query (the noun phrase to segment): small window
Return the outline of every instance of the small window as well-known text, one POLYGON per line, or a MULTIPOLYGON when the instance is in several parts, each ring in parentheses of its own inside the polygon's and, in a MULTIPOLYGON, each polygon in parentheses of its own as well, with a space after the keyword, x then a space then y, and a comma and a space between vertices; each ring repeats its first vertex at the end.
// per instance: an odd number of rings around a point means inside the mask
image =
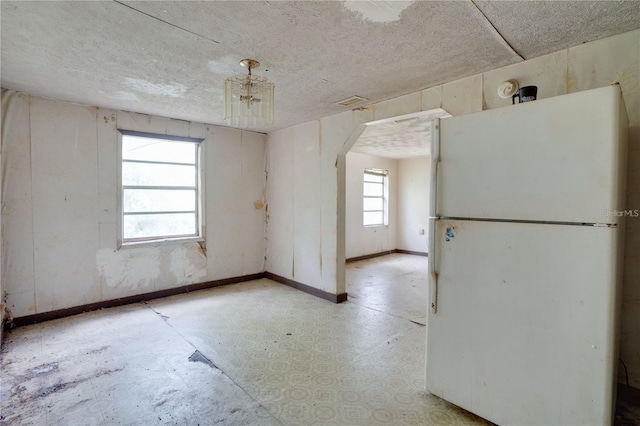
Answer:
POLYGON ((387 177, 388 171, 384 170, 368 169, 364 169, 363 194, 363 226, 382 226, 388 224, 387 215, 387 200, 388 188, 387 177))
POLYGON ((126 131, 121 131, 121 184, 122 244, 140 242, 201 237, 202 200, 201 187, 200 148, 201 139, 168 136, 126 131))

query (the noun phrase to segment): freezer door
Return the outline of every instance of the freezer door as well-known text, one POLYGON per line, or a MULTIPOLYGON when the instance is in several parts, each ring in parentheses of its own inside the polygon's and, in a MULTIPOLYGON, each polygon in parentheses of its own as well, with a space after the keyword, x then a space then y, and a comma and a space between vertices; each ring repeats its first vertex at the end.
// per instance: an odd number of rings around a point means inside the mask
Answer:
POLYGON ((435 273, 437 277, 437 314, 429 310, 427 325, 427 391, 498 424, 537 425, 606 425, 612 422, 614 402, 614 383, 617 360, 616 296, 619 286, 616 269, 617 229, 596 227, 439 220, 435 225, 435 273))
POLYGON ((620 211, 624 210, 624 187, 626 156, 626 115, 618 85, 440 120, 439 163, 437 167, 437 196, 436 217, 483 218, 535 221, 598 223, 618 223, 620 211))

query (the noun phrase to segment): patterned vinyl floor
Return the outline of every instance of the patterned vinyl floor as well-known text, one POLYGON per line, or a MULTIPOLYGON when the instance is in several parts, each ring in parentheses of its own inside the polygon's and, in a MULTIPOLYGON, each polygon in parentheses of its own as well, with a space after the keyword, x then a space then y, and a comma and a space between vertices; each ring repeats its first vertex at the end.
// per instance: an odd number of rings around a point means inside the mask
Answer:
POLYGON ((0 424, 13 425, 325 425, 470 425, 488 422, 424 392, 424 322, 426 258, 394 255, 348 265, 350 301, 339 306, 265 279, 89 313, 12 330, 6 334, 0 357, 0 424), (377 287, 372 284, 384 277, 387 284, 377 287), (393 279, 403 291, 390 290, 393 279))

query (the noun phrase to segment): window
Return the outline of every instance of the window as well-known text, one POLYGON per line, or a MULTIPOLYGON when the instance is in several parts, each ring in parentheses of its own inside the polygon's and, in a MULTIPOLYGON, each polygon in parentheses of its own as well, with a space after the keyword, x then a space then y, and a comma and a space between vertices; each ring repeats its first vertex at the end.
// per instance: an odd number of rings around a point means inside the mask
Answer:
POLYGON ((387 202, 388 186, 387 177, 388 171, 384 170, 368 169, 364 169, 363 196, 363 226, 382 226, 388 224, 387 213, 387 202))
POLYGON ((201 237, 202 221, 202 197, 201 190, 200 145, 201 139, 166 136, 121 130, 121 182, 122 244, 129 243, 201 237))

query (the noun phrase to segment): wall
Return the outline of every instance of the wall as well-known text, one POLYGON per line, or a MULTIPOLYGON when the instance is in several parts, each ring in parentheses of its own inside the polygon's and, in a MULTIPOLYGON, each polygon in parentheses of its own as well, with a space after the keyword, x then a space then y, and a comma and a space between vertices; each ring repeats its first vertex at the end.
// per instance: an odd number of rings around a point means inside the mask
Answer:
POLYGON ((346 259, 397 249, 426 253, 428 249, 428 236, 430 161, 429 157, 395 160, 353 152, 346 154, 345 217, 345 255, 346 259), (382 227, 363 227, 362 222, 362 200, 363 170, 368 167, 389 170, 389 225, 382 227), (424 234, 420 234, 419 230, 424 230, 424 234))
POLYGON ((2 287, 7 293, 10 316, 19 317, 196 283, 263 272, 264 268, 264 209, 254 201, 264 200, 265 173, 264 169, 265 135, 202 124, 66 103, 2 90, 2 186, 3 194, 2 287), (117 216, 117 128, 181 136, 203 137, 206 174, 204 181, 206 233, 206 251, 196 243, 175 243, 117 248, 116 222, 117 216))
MULTIPOLYGON (((435 108, 443 108, 454 116, 481 110, 508 106, 511 101, 500 99, 497 94, 497 86, 503 81, 513 78, 518 80, 521 86, 535 85, 539 86, 539 98, 545 98, 600 87, 616 82, 621 84, 630 122, 628 161, 628 181, 627 204, 629 209, 640 209, 640 29, 635 31, 581 45, 520 63, 430 88, 373 105, 363 110, 349 111, 271 134, 268 138, 268 154, 272 159, 283 150, 288 154, 285 160, 270 163, 269 169, 270 176, 278 174, 278 181, 270 181, 269 208, 293 223, 303 222, 305 213, 321 219, 314 229, 305 229, 305 234, 314 234, 315 238, 305 250, 295 252, 295 264, 317 263, 315 256, 322 252, 322 277, 296 277, 303 283, 337 294, 344 292, 344 222, 345 218, 344 169, 344 156, 355 141, 351 136, 362 123, 435 108), (313 193, 316 197, 312 203, 294 209, 291 199, 284 200, 275 194, 290 191, 294 185, 297 193, 313 193), (300 167, 299 161, 320 174, 309 180, 307 169, 300 167), (316 149, 313 158, 305 150, 312 150, 316 149), (307 148, 297 147, 302 141, 307 148)), ((640 219, 632 218, 627 221, 624 273, 621 343, 621 357, 628 365, 631 385, 640 388, 640 219)), ((268 246, 268 257, 287 256, 285 260, 269 260, 267 270, 291 279, 291 260, 294 256, 293 238, 288 233, 292 229, 270 222, 267 228, 268 246)))
POLYGON ((420 157, 409 159, 398 160, 398 188, 397 227, 398 231, 396 249, 405 250, 425 253, 428 252, 428 231, 430 180, 430 157, 420 157), (421 229, 424 233, 420 234, 421 229))
POLYGON ((398 196, 398 179, 397 160, 373 156, 354 152, 350 152, 346 157, 346 215, 345 226, 346 240, 345 255, 347 259, 396 249, 397 224, 396 226, 398 196), (389 200, 388 209, 388 225, 384 226, 368 227, 363 226, 363 172, 365 168, 374 168, 388 171, 389 200))
POLYGON ((334 294, 345 293, 344 266, 345 253, 344 244, 336 244, 339 235, 344 236, 344 217, 337 216, 338 204, 338 188, 344 193, 344 162, 340 168, 338 163, 345 160, 336 156, 357 125, 373 120, 370 111, 358 111, 345 115, 334 116, 270 133, 267 138, 267 250, 266 271, 334 294))
POLYGON ((269 202, 267 220, 273 234, 282 235, 281 239, 268 239, 267 250, 272 253, 267 259, 266 270, 273 273, 322 289, 327 285, 323 281, 324 256, 322 244, 322 232, 323 213, 322 209, 323 171, 321 165, 322 147, 318 144, 319 128, 316 122, 307 124, 271 134, 268 139, 268 174, 267 192, 269 202))

